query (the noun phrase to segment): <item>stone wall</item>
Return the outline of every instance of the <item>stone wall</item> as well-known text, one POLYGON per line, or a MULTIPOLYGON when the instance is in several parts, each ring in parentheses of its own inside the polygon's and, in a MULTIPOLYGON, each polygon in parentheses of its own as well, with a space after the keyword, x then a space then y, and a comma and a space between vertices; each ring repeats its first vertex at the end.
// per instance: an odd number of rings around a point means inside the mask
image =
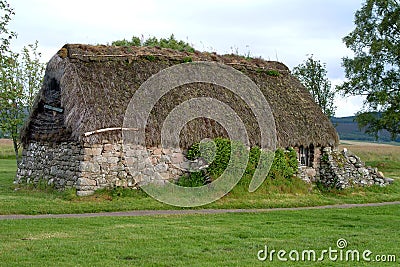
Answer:
POLYGON ((57 144, 49 144, 41 142, 31 142, 23 151, 23 156, 18 168, 15 183, 37 183, 41 181, 58 189, 63 189, 69 187, 76 187, 78 195, 83 196, 93 194, 96 189, 115 186, 136 188, 141 184, 156 180, 162 183, 168 180, 177 180, 193 163, 186 159, 179 149, 146 148, 132 145, 123 145, 122 142, 112 143, 104 139, 101 144, 84 144, 69 142, 65 142, 57 144))
MULTIPOLYGON (((107 187, 124 187, 137 188, 143 184, 151 182, 165 183, 166 180, 176 180, 190 170, 195 171, 207 167, 205 162, 187 160, 179 149, 146 148, 139 146, 122 144, 122 141, 114 144, 104 139, 101 144, 82 144, 75 142, 64 142, 57 144, 50 144, 42 142, 33 142, 23 149, 23 156, 18 168, 15 183, 37 183, 41 181, 58 189, 62 189, 75 186, 78 195, 83 196, 93 194, 95 190, 107 187)), ((299 175, 305 182, 321 182, 325 187, 342 189, 356 185, 366 186, 375 184, 382 186, 392 183, 392 179, 386 178, 376 168, 366 167, 359 157, 346 150, 339 152, 328 147, 323 149, 322 154, 320 148, 315 149, 314 161, 311 167, 299 166, 299 175)))
POLYGON ((97 189, 107 187, 130 187, 135 188, 144 183, 152 182, 156 180, 161 183, 167 180, 173 180, 178 178, 184 173, 183 164, 187 161, 179 150, 175 149, 147 148, 141 146, 122 144, 122 142, 115 143, 111 143, 104 139, 102 144, 84 144, 84 160, 81 164, 81 176, 77 181, 76 187, 79 195, 84 195, 91 194, 97 189))
POLYGON ((359 157, 355 155, 346 149, 340 152, 337 150, 328 147, 323 149, 322 155, 320 159, 320 168, 318 174, 319 180, 325 187, 332 188, 342 189, 356 185, 361 186, 368 186, 375 185, 384 186, 392 183, 394 179, 385 178, 383 174, 377 170, 377 168, 368 167, 361 161, 359 157))
POLYGON ((32 183, 36 184, 41 181, 53 186, 58 189, 61 189, 74 186, 80 175, 80 165, 84 157, 82 147, 79 143, 71 142, 64 142, 57 144, 50 144, 42 142, 33 142, 23 149, 21 163, 20 161, 18 168, 15 183, 32 183))

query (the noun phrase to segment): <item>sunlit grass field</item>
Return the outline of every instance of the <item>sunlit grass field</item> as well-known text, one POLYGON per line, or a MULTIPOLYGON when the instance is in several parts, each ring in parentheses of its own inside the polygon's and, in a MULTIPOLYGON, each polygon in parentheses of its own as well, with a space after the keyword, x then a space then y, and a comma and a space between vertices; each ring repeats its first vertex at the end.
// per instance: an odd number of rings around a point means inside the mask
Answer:
POLYGON ((398 244, 400 240, 400 205, 341 209, 291 211, 277 211, 261 213, 247 213, 227 214, 150 216, 132 217, 112 217, 49 219, 7 220, 0 223, 0 266, 7 266, 315 266, 397 266, 400 255, 398 244), (257 255, 260 250, 265 250, 266 245, 269 251, 285 250, 288 254, 290 250, 313 250, 317 253, 316 260, 291 261, 286 253, 287 261, 279 261, 276 254, 262 262, 258 260, 257 255), (335 261, 331 261, 326 253, 323 261, 317 261, 323 250, 331 249, 338 251, 335 255, 339 256, 340 250, 337 246, 338 239, 346 239, 347 247, 341 251, 356 250, 360 251, 360 261, 347 261, 338 257, 335 261), (376 262, 368 262, 362 259, 361 254, 366 250, 372 251, 369 260, 374 260, 376 255, 395 255, 397 262, 380 263, 376 262))
MULTIPOLYGON (((400 256, 398 245, 400 238, 400 205, 343 209, 322 209, 252 213, 188 215, 165 215, 130 217, 112 217, 0 220, 0 266, 272 266, 371 266, 397 266, 400 256), (330 248, 344 253, 348 250, 371 251, 368 262, 361 258, 348 261, 338 258, 332 262, 327 255, 320 261, 321 252, 330 248), (278 250, 292 251, 314 250, 317 254, 316 260, 280 261, 276 254, 278 250), (276 250, 275 255, 260 262, 256 255, 267 247, 269 252, 276 250), (340 239, 346 239, 347 247, 339 250, 336 243, 340 239), (397 262, 376 262, 376 256, 383 257, 397 262)), ((266 181, 262 188, 254 193, 247 192, 248 181, 242 181, 226 196, 218 201, 206 206, 206 208, 259 208, 312 206, 330 204, 379 202, 400 200, 399 158, 400 152, 397 147, 371 147, 365 144, 343 144, 370 164, 379 167, 386 175, 396 179, 393 185, 383 188, 377 187, 349 189, 341 191, 321 191, 298 181, 266 181)), ((0 214, 29 214, 74 213, 147 209, 171 209, 175 208, 156 201, 140 191, 123 189, 103 190, 90 197, 77 198, 73 190, 58 192, 48 187, 15 187, 13 183, 16 167, 15 159, 7 152, 0 160, 0 214)))

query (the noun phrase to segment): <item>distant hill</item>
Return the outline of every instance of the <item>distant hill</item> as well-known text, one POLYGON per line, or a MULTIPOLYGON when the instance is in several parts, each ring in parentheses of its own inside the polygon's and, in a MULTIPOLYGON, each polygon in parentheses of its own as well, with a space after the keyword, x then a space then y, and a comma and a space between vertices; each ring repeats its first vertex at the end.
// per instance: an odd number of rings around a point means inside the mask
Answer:
MULTIPOLYGON (((341 140, 349 140, 370 141, 376 141, 374 136, 366 134, 364 129, 359 129, 357 122, 354 121, 354 115, 349 117, 343 117, 339 118, 333 117, 331 120, 337 131, 341 140)), ((388 142, 392 141, 391 138, 390 133, 384 130, 378 133, 378 137, 379 137, 377 141, 382 142, 388 142)), ((400 137, 394 141, 400 142, 400 137)))

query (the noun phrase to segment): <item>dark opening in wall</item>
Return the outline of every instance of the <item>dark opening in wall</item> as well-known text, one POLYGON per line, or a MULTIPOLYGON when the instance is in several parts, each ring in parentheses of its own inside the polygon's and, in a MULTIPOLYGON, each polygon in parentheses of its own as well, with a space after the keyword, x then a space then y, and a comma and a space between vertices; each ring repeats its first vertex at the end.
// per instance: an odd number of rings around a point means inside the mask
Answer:
POLYGON ((314 146, 312 143, 311 145, 307 147, 301 146, 299 148, 299 157, 300 165, 309 167, 313 167, 314 157, 314 146))
POLYGON ((61 93, 59 81, 54 78, 51 78, 51 79, 47 81, 47 90, 44 90, 44 95, 46 104, 57 107, 60 107, 61 105, 61 93))

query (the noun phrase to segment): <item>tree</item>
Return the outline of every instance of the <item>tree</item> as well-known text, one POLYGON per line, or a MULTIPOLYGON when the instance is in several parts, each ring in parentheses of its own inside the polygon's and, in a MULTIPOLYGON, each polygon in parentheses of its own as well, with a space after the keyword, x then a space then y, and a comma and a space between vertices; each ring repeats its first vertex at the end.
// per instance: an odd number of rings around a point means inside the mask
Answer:
POLYGON ((3 57, 2 67, 0 81, 0 127, 6 135, 12 138, 17 161, 18 161, 19 140, 19 132, 24 120, 24 105, 22 101, 23 97, 23 87, 21 81, 21 74, 18 59, 18 54, 11 53, 7 58, 3 57))
POLYGON ((29 111, 33 103, 34 98, 41 85, 44 68, 43 64, 39 61, 41 54, 37 52, 38 45, 37 41, 33 44, 23 48, 22 57, 18 54, 10 50, 10 41, 14 38, 16 38, 16 34, 8 29, 7 25, 14 14, 13 10, 5 0, 0 0, 0 11, 2 15, 0 18, 0 32, 1 36, 0 45, 0 120, 0 128, 2 133, 6 136, 12 138, 17 162, 19 159, 19 155, 18 151, 20 146, 19 137, 20 130, 29 111))
POLYGON ((34 44, 30 44, 24 47, 22 51, 22 57, 20 65, 24 93, 23 98, 23 102, 28 112, 30 112, 34 102, 36 96, 42 85, 43 77, 44 72, 45 68, 44 64, 40 62, 41 55, 38 51, 38 40, 34 44))
POLYGON ((366 96, 363 110, 356 114, 356 120, 360 127, 366 127, 366 132, 372 134, 377 138, 379 130, 386 130, 390 132, 393 140, 400 134, 400 1, 396 0, 366 0, 361 9, 355 13, 355 29, 343 39, 344 44, 354 52, 354 58, 344 57, 342 64, 345 70, 346 81, 336 89, 344 95, 361 95, 366 96))
POLYGON ((321 64, 320 60, 315 60, 311 54, 306 61, 293 68, 293 75, 297 77, 300 81, 309 91, 313 97, 316 103, 321 107, 323 112, 329 117, 334 116, 335 111, 336 107, 335 107, 333 102, 335 95, 335 91, 331 87, 331 83, 326 76, 327 75, 326 64, 321 64))

